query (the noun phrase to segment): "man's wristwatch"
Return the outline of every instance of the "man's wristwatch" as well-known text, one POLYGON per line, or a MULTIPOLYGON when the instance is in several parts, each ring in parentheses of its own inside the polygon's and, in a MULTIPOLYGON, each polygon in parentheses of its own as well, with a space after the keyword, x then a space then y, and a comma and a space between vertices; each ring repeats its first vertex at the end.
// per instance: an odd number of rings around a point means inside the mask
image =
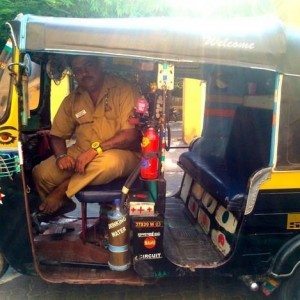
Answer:
POLYGON ((91 148, 95 150, 96 150, 99 155, 103 152, 103 148, 102 150, 101 146, 99 142, 94 142, 91 144, 91 148))
POLYGON ((56 155, 55 154, 56 161, 57 161, 62 158, 68 156, 66 153, 61 153, 56 155))

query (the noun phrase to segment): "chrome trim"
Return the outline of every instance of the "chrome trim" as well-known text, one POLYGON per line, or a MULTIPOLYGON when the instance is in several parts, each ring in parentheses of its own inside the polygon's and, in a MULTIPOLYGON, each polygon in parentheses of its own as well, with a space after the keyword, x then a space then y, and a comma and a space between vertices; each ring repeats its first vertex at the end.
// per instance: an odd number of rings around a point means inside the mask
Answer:
POLYGON ((282 88, 283 80, 283 76, 282 74, 278 74, 277 79, 276 77, 277 84, 274 95, 274 103, 273 114, 275 114, 275 124, 272 125, 271 149, 271 154, 270 165, 277 166, 278 150, 279 131, 280 125, 281 105, 282 88))
POLYGON ((260 185, 265 181, 270 178, 272 168, 268 167, 261 170, 254 174, 250 179, 250 187, 248 195, 247 200, 245 211, 245 215, 246 215, 250 214, 253 210, 255 204, 259 190, 260 185))
POLYGON ((5 25, 9 27, 11 37, 12 41, 14 47, 17 47, 17 43, 15 35, 12 27, 10 23, 8 22, 6 22, 5 25))
POLYGON ((270 275, 274 276, 276 278, 284 278, 289 277, 294 273, 298 266, 300 266, 300 261, 298 261, 295 265, 291 272, 286 274, 278 274, 271 272, 270 271, 270 275))

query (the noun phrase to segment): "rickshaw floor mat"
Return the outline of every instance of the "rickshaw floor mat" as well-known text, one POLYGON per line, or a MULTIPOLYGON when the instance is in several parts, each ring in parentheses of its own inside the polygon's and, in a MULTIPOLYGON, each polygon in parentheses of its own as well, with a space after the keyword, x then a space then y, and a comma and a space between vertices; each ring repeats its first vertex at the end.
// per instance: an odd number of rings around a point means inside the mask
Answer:
POLYGON ((209 236, 204 233, 198 224, 193 224, 185 206, 181 199, 173 197, 169 197, 166 202, 164 240, 164 255, 173 263, 181 267, 192 268, 207 268, 214 267, 222 261, 224 257, 216 248, 213 244, 209 236))
MULTIPOLYGON (((98 243, 83 242, 80 237, 81 229, 81 221, 77 221, 61 225, 56 223, 54 224, 49 224, 49 228, 42 234, 40 234, 34 238, 35 250, 39 261, 69 262, 88 263, 107 263, 109 255, 108 251, 103 243, 103 237, 99 239, 98 243)), ((88 220, 88 225, 89 227, 93 225, 95 221, 93 220, 88 220)))

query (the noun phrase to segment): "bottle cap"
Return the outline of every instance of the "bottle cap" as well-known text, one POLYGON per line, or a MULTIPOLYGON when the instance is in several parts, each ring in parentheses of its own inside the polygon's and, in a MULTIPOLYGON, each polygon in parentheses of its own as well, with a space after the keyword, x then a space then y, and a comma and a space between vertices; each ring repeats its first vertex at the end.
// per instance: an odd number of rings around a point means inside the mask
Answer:
POLYGON ((113 204, 117 206, 120 206, 121 202, 121 199, 117 198, 113 200, 113 204))

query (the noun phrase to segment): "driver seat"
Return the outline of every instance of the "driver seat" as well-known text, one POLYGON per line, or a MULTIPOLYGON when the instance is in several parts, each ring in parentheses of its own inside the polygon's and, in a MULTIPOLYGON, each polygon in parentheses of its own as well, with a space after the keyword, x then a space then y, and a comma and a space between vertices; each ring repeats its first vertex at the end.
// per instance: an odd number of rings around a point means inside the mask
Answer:
MULTIPOLYGON (((121 198, 122 194, 122 189, 128 177, 121 177, 123 178, 118 178, 114 180, 109 183, 100 185, 89 185, 74 195, 81 204, 82 230, 82 239, 84 243, 86 241, 87 225, 87 203, 97 203, 100 205, 111 203, 115 198, 121 198)), ((133 184, 130 190, 134 191, 140 191, 142 188, 142 183, 138 178, 133 184)))

